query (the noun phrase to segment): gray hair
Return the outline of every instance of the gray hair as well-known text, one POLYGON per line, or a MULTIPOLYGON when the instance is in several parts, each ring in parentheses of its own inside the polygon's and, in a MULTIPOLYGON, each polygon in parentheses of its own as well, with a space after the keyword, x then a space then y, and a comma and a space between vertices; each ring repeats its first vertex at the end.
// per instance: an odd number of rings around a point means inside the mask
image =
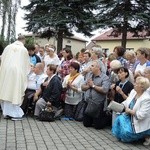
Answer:
POLYGON ((95 45, 92 47, 92 51, 99 57, 97 58, 101 58, 103 56, 103 52, 101 46, 99 45, 95 45))
POLYGON ((25 36, 23 35, 19 35, 18 37, 18 41, 22 41, 25 40, 25 36))
POLYGON ((125 56, 128 55, 135 57, 136 55, 135 51, 133 50, 126 50, 125 55, 125 56))
POLYGON ((142 76, 140 76, 135 79, 140 83, 140 84, 143 89, 143 91, 146 91, 150 86, 150 81, 148 80, 149 79, 142 76))
POLYGON ((36 64, 36 68, 37 66, 41 71, 42 73, 44 71, 44 67, 43 63, 40 63, 40 62, 36 64))
POLYGON ((148 48, 144 47, 141 47, 137 49, 136 52, 140 52, 143 56, 144 53, 146 58, 150 55, 149 54, 148 48))
POLYGON ((122 67, 121 62, 118 60, 114 60, 110 62, 110 68, 113 69, 120 69, 118 68, 122 67))

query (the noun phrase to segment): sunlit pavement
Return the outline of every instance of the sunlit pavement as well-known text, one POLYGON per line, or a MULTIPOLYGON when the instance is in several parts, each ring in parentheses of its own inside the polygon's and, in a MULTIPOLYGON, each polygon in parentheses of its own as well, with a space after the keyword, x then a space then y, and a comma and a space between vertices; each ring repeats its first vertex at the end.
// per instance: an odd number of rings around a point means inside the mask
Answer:
POLYGON ((5 119, 0 115, 1 116, 0 121, 0 150, 146 150, 150 149, 150 146, 146 147, 142 146, 142 142, 138 142, 130 144, 123 143, 116 140, 116 138, 111 135, 111 131, 110 128, 108 128, 101 130, 96 130, 92 128, 85 128, 81 122, 71 121, 60 121, 58 120, 54 122, 42 122, 32 119, 34 118, 28 117, 21 121, 13 121, 5 119))

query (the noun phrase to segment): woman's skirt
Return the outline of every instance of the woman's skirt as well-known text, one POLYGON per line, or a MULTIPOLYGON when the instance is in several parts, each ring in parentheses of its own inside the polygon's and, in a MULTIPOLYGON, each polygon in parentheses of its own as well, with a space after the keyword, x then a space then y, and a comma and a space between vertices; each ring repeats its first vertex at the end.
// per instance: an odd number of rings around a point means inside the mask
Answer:
POLYGON ((150 135, 150 129, 146 131, 139 133, 135 133, 132 125, 130 116, 125 114, 122 114, 118 116, 115 121, 112 128, 112 132, 113 134, 117 139, 122 141, 123 142, 129 142, 136 141, 143 138, 147 135, 150 135))

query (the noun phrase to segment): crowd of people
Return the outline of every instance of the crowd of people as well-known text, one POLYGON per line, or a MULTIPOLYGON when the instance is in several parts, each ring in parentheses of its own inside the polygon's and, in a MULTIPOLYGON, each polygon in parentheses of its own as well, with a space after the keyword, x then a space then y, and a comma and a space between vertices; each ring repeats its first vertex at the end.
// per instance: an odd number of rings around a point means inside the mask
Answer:
POLYGON ((135 51, 131 50, 127 50, 120 46, 116 46, 111 54, 107 56, 102 50, 101 46, 97 45, 94 45, 91 50, 83 49, 81 50, 74 56, 71 50, 64 47, 61 52, 57 54, 55 46, 48 44, 44 47, 37 44, 24 48, 25 40, 25 36, 19 36, 17 41, 7 46, 4 51, 1 57, 0 76, 0 92, 1 108, 4 119, 18 120, 22 120, 25 115, 33 115, 34 119, 38 119, 41 112, 47 105, 51 106, 55 111, 57 118, 64 120, 76 120, 75 115, 79 109, 77 109, 82 101, 84 103, 82 111, 77 113, 83 116, 82 119, 84 127, 93 127, 96 129, 101 129, 109 125, 112 126, 112 134, 119 140, 123 142, 129 142, 136 141, 140 139, 145 139, 143 145, 150 145, 150 58, 150 50, 147 48, 140 48, 135 51), (123 105, 124 108, 122 112, 117 112, 106 109, 111 100, 123 105))

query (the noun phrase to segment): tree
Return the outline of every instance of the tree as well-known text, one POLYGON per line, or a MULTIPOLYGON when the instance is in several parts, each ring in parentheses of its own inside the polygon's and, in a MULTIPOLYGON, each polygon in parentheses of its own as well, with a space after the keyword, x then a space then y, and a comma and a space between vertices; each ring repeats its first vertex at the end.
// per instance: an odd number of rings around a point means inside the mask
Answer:
POLYGON ((2 0, 0 1, 1 7, 0 5, 2 17, 2 22, 1 35, 3 39, 4 37, 6 34, 6 38, 9 43, 12 41, 14 41, 16 37, 16 15, 21 4, 21 0, 2 0), (6 33, 7 31, 7 35, 6 33), (5 33, 5 35, 3 34, 5 33))
POLYGON ((149 29, 150 25, 149 26, 150 14, 150 1, 148 0, 98 0, 97 2, 98 6, 97 21, 98 19, 97 26, 100 27, 111 27, 115 29, 115 32, 122 33, 122 43, 121 45, 126 48, 126 44, 127 32, 130 31, 136 33, 139 31, 141 31, 144 29, 149 29))
POLYGON ((5 0, 7 1, 3 0, 1 2, 1 7, 2 21, 2 25, 1 32, 1 36, 4 37, 5 28, 6 24, 6 16, 9 4, 7 3, 10 1, 5 0))
POLYGON ((24 7, 25 10, 29 12, 25 14, 25 20, 27 20, 27 25, 26 30, 35 33, 40 33, 48 38, 52 37, 50 36, 55 36, 57 39, 57 49, 58 53, 62 48, 63 35, 64 36, 70 35, 69 36, 73 35, 72 32, 74 30, 77 32, 83 33, 85 35, 89 36, 92 34, 90 33, 94 28, 95 27, 93 23, 95 19, 95 17, 93 13, 93 11, 96 7, 94 2, 97 0, 58 0, 30 0, 30 4, 24 7))
POLYGON ((13 0, 12 13, 12 37, 10 38, 15 39, 16 37, 16 16, 18 12, 19 7, 20 9, 21 4, 21 0, 13 0))
POLYGON ((25 46, 28 50, 28 46, 29 47, 33 45, 35 45, 35 42, 33 37, 26 37, 25 44, 25 46))
POLYGON ((18 7, 19 8, 21 4, 21 0, 7 0, 9 1, 8 14, 8 22, 7 37, 7 41, 8 41, 10 42, 15 40, 16 36, 16 29, 15 31, 16 23, 16 15, 18 11, 18 7))

